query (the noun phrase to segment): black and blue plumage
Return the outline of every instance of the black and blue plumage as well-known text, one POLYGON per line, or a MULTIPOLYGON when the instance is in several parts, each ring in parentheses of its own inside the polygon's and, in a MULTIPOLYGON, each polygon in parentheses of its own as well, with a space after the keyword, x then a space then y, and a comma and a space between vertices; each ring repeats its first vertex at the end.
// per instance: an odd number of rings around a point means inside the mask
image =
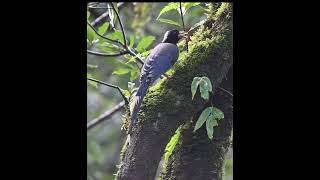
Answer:
POLYGON ((140 109, 141 103, 149 88, 153 83, 156 80, 174 65, 177 60, 179 56, 179 49, 177 45, 177 42, 184 37, 185 37, 185 33, 181 31, 176 30, 172 30, 166 32, 164 36, 163 41, 155 47, 151 53, 147 58, 142 68, 140 76, 140 85, 135 95, 134 100, 130 109, 131 111, 131 121, 128 133, 131 134, 132 127, 134 126, 137 119, 137 115, 140 109))

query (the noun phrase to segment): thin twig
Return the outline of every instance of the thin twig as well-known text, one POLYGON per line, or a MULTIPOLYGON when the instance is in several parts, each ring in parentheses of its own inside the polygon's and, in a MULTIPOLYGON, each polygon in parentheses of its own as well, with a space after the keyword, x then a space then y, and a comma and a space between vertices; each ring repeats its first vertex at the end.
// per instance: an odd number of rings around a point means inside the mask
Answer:
POLYGON ((223 87, 218 87, 218 88, 228 94, 232 97, 233 97, 233 94, 227 90, 222 88, 223 87))
POLYGON ((104 19, 105 17, 106 19, 109 15, 109 12, 107 11, 101 15, 93 21, 90 23, 93 27, 94 26, 104 19))
POLYGON ((137 61, 143 65, 144 63, 144 61, 140 58, 138 57, 136 53, 135 53, 128 47, 125 33, 120 17, 118 13, 115 9, 113 4, 111 3, 112 8, 113 10, 116 14, 117 18, 118 18, 122 33, 124 42, 124 44, 123 44, 119 41, 112 40, 103 36, 97 32, 93 26, 88 22, 87 22, 90 27, 94 30, 97 35, 105 39, 110 40, 119 44, 126 50, 116 54, 108 54, 95 52, 88 50, 87 49, 87 53, 96 55, 101 56, 107 56, 111 57, 118 56, 126 54, 129 54, 137 59, 137 61))
POLYGON ((98 117, 92 120, 87 123, 87 131, 91 129, 102 122, 108 119, 114 114, 123 108, 125 104, 125 101, 120 102, 118 105, 117 105, 110 109, 105 112, 98 117))
POLYGON ((110 3, 113 9, 116 14, 117 17, 119 21, 119 25, 120 25, 123 37, 124 45, 127 49, 127 42, 125 32, 121 21, 120 17, 118 13, 114 7, 113 3, 110 3))
POLYGON ((201 21, 192 26, 188 31, 188 34, 192 34, 202 25, 210 21, 207 20, 209 19, 205 19, 201 21))
MULTIPOLYGON (((91 23, 92 26, 94 26, 99 23, 104 19, 108 17, 109 15, 109 11, 107 11, 101 15, 93 21, 91 23)), ((118 3, 117 4, 118 9, 124 4, 126 3, 120 2, 118 3)))
POLYGON ((126 104, 130 104, 129 103, 127 99, 123 93, 121 88, 115 85, 110 84, 96 79, 87 77, 88 80, 96 82, 110 87, 117 89, 123 98, 126 104))
MULTIPOLYGON (((183 27, 184 32, 186 32, 184 22, 183 14, 182 9, 182 5, 180 1, 180 13, 183 26, 183 27)), ((188 39, 186 39, 186 47, 188 53, 188 39)))
POLYGON ((104 7, 98 7, 90 6, 86 6, 90 9, 110 9, 112 8, 104 7))
POLYGON ((144 63, 144 61, 140 58, 136 55, 138 54, 136 54, 129 48, 126 49, 128 50, 130 55, 134 56, 138 61, 140 63, 143 65, 144 63))
POLYGON ((88 22, 87 23, 98 36, 109 41, 120 44, 122 45, 120 41, 116 40, 113 40, 102 35, 88 22))
POLYGON ((119 21, 120 27, 122 32, 124 44, 122 44, 125 49, 129 51, 129 54, 135 57, 138 61, 140 63, 143 65, 145 63, 142 61, 143 60, 139 58, 127 45, 126 35, 123 27, 122 22, 118 13, 114 7, 113 3, 110 3, 119 21))
POLYGON ((90 54, 98 56, 109 57, 115 57, 124 55, 129 53, 130 52, 126 50, 124 51, 120 51, 119 53, 115 54, 109 54, 98 52, 93 51, 89 50, 87 50, 87 53, 90 54))

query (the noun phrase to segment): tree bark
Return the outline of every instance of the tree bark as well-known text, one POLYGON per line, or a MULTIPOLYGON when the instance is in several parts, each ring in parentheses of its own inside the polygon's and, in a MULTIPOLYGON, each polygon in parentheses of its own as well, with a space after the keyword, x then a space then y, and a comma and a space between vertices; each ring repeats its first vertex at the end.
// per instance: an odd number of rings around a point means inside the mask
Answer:
MULTIPOLYGON (((214 128, 214 137, 212 141, 208 138, 205 125, 194 133, 192 132, 195 124, 202 110, 195 115, 193 121, 192 121, 184 126, 181 131, 179 141, 174 150, 174 151, 168 161, 164 163, 164 168, 161 174, 161 179, 166 180, 184 180, 188 179, 197 180, 222 180, 223 175, 224 161, 225 156, 230 146, 233 121, 233 97, 229 94, 221 90, 217 90, 212 100, 213 105, 223 111, 225 118, 221 121, 219 121, 218 127, 214 128)), ((229 71, 227 78, 222 84, 224 88, 231 92, 232 92, 232 71, 229 71)), ((211 106, 210 102, 207 106, 211 106)))
POLYGON ((207 23, 194 34, 188 54, 179 60, 171 72, 172 79, 168 80, 164 79, 151 88, 143 101, 138 117, 138 123, 133 129, 130 142, 130 145, 126 143, 121 154, 121 159, 119 171, 117 173, 116 179, 121 180, 154 180, 157 168, 164 151, 166 145, 179 126, 190 121, 194 115, 205 107, 206 103, 200 96, 198 92, 192 101, 190 87, 194 77, 207 76, 213 83, 213 89, 219 86, 221 81, 226 75, 233 62, 232 5, 227 6, 220 6, 221 10, 213 11, 208 17, 207 23))

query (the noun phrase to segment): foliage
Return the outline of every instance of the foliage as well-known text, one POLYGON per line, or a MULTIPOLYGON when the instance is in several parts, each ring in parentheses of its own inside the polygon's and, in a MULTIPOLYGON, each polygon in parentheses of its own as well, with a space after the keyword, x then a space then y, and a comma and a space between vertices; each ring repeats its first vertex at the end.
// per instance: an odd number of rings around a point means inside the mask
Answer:
MULTIPOLYGON (((182 25, 174 20, 161 18, 160 17, 165 14, 172 10, 177 10, 180 15, 181 15, 180 4, 179 2, 173 2, 171 3, 170 3, 161 10, 157 18, 157 20, 161 22, 170 24, 175 25, 179 27, 183 26, 182 25)), ((182 15, 183 17, 185 14, 191 7, 199 5, 201 3, 181 3, 182 15)))
POLYGON ((206 100, 210 99, 209 98, 209 92, 212 92, 212 88, 211 81, 210 82, 209 78, 205 77, 194 77, 193 81, 191 85, 192 99, 193 99, 196 93, 198 86, 200 86, 200 89, 201 97, 205 99, 206 100))
POLYGON ((212 141, 213 135, 213 128, 216 126, 218 126, 217 120, 220 120, 224 118, 224 115, 222 111, 214 107, 207 107, 201 114, 198 119, 194 128, 194 132, 200 128, 204 123, 205 121, 206 123, 206 127, 208 136, 212 141))
POLYGON ((165 160, 168 161, 173 152, 175 148, 175 147, 179 141, 181 134, 181 127, 179 127, 176 131, 175 133, 170 140, 165 149, 165 160))
POLYGON ((154 36, 147 36, 143 38, 142 38, 136 48, 138 52, 142 53, 154 42, 155 38, 154 36))
MULTIPOLYGON (((222 111, 215 107, 207 107, 205 110, 204 109, 198 119, 194 128, 194 132, 200 128, 206 121, 206 128, 208 136, 212 141, 213 138, 213 134, 214 130, 213 128, 218 125, 217 119, 218 120, 223 119, 224 115, 222 111)), ((197 91, 199 85, 200 87, 200 93, 202 98, 206 100, 209 100, 209 92, 212 92, 212 85, 210 79, 207 77, 194 77, 194 78, 191 85, 192 99, 193 99, 197 91)))

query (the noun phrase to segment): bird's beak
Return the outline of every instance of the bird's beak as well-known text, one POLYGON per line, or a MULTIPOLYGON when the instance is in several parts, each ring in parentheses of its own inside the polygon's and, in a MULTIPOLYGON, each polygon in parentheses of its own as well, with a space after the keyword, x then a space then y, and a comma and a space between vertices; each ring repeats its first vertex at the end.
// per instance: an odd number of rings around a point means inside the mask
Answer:
POLYGON ((178 37, 179 39, 186 38, 187 37, 187 33, 183 31, 179 31, 178 37))

